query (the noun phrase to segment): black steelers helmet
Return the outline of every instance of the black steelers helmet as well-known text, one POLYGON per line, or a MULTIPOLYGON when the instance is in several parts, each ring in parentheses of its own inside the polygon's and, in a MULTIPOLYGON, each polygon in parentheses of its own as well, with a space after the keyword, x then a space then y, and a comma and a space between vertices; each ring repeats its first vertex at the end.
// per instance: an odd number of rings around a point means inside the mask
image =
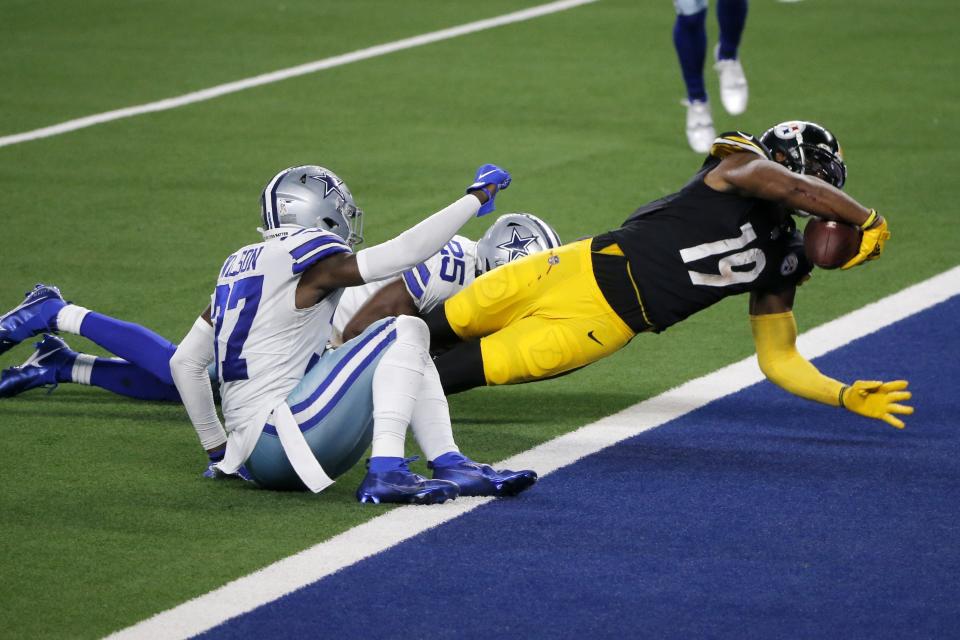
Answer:
POLYGON ((802 121, 787 121, 773 126, 762 134, 760 141, 770 150, 772 159, 798 174, 816 176, 838 188, 842 188, 846 179, 846 166, 843 160, 841 147, 832 133, 822 126, 812 122, 802 121))

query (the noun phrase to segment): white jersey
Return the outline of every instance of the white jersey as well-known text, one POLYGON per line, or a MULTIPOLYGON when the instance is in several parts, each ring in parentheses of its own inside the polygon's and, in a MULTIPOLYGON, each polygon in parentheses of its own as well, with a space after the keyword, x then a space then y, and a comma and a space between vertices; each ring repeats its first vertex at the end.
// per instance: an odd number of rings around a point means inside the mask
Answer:
POLYGON ((441 251, 396 278, 366 284, 345 289, 334 317, 333 323, 336 334, 341 335, 344 328, 366 301, 386 285, 401 277, 418 311, 423 314, 428 312, 473 282, 477 271, 476 248, 477 243, 464 237, 457 235, 452 238, 441 251))
POLYGON ((228 257, 220 271, 211 307, 211 320, 215 329, 215 354, 226 429, 231 435, 231 448, 239 448, 238 455, 253 447, 268 416, 298 384, 313 353, 321 350, 330 336, 332 318, 342 290, 332 292, 318 304, 306 309, 296 309, 295 296, 301 274, 313 264, 336 253, 350 253, 350 248, 340 237, 321 229, 302 229, 284 238, 277 238, 244 247, 228 257))

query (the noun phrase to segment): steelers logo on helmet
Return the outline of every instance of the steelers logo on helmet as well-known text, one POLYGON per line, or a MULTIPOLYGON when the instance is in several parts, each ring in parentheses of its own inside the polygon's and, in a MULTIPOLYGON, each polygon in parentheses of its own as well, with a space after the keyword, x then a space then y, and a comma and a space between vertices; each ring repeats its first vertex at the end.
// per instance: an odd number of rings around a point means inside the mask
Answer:
POLYGON ((783 140, 792 140, 796 139, 798 135, 801 135, 805 128, 805 123, 798 121, 789 121, 776 125, 773 129, 774 134, 779 138, 783 140))

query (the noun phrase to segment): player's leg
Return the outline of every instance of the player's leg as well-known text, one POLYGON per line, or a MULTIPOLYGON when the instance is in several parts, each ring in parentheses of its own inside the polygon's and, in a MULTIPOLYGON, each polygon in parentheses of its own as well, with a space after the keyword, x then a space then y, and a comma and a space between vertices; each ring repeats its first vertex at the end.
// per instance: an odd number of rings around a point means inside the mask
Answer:
POLYGON ((529 307, 528 284, 534 282, 546 271, 544 260, 533 261, 531 256, 489 271, 425 316, 431 339, 431 347, 436 350, 447 349, 465 340, 470 340, 496 331, 527 312, 529 307))
POLYGON ((116 319, 73 304, 67 304, 58 313, 55 320, 55 328, 59 331, 83 336, 112 353, 144 370, 166 384, 173 385, 169 362, 176 350, 176 345, 147 328, 137 324, 116 319))
POLYGON ((78 354, 78 358, 69 372, 63 371, 64 378, 70 377, 61 381, 95 386, 125 397, 141 400, 156 401, 182 402, 175 385, 164 381, 137 365, 119 358, 105 358, 84 354, 78 354))
POLYGON ((635 335, 609 305, 598 287, 592 264, 591 241, 584 241, 568 245, 558 257, 563 258, 555 266, 562 270, 564 278, 556 284, 539 290, 529 315, 515 320, 476 342, 467 343, 440 355, 435 361, 445 390, 449 394, 482 385, 509 384, 553 377, 574 370, 612 353, 627 343, 635 335))
MULTIPOLYGON (((309 447, 327 476, 335 478, 353 466, 372 442, 373 448, 369 471, 358 491, 358 500, 375 502, 432 503, 454 498, 460 490, 451 482, 430 480, 409 471, 404 454, 405 433, 411 418, 425 363, 429 360, 426 328, 420 319, 403 316, 377 321, 355 338, 322 357, 286 400, 309 447)), ((253 452, 246 462, 246 468, 257 483, 270 489, 302 489, 303 485, 289 461, 272 421, 267 424, 253 452)))
POLYGON ((717 0, 717 15, 720 29, 717 59, 736 59, 738 55, 738 48, 745 25, 748 9, 748 0, 717 0))
POLYGON ((30 336, 50 331, 57 331, 84 336, 110 352, 140 367, 165 383, 173 385, 168 362, 177 348, 174 344, 142 326, 108 317, 65 301, 56 287, 38 284, 25 298, 22 303, 0 318, 0 354, 30 336))
POLYGON ((485 374, 481 343, 483 339, 461 343, 439 355, 434 359, 445 395, 450 395, 486 385, 487 379, 485 374))
POLYGON ((431 348, 440 350, 493 333, 519 319, 535 312, 541 298, 546 292, 563 287, 570 278, 577 277, 582 269, 581 250, 587 241, 579 241, 551 250, 537 253, 499 267, 484 274, 425 317, 431 336, 431 348))
MULTIPOLYGON (((370 443, 373 430, 373 408, 372 387, 373 373, 387 349, 395 342, 396 336, 393 317, 373 324, 358 336, 336 349, 325 353, 308 372, 288 397, 287 402, 318 462, 329 477, 336 478, 358 461, 370 443)), ((264 429, 253 452, 245 464, 258 485, 272 489, 304 489, 303 484, 288 461, 272 418, 264 429)))
POLYGON ((687 107, 686 130, 688 142, 693 150, 699 153, 707 153, 715 136, 711 111, 705 87, 703 70, 705 61, 707 40, 706 27, 707 0, 673 0, 677 15, 673 30, 673 39, 687 93, 685 103, 687 107))
POLYGON ((739 115, 745 111, 748 99, 748 86, 738 54, 738 49, 746 20, 748 8, 748 0, 717 0, 717 15, 720 28, 719 35, 719 42, 715 51, 715 68, 719 75, 721 99, 724 108, 732 115, 739 115))
POLYGON ((377 365, 372 379, 373 431, 368 472, 357 491, 357 497, 360 502, 440 502, 457 497, 460 489, 454 484, 446 486, 442 480, 429 481, 416 474, 412 474, 406 466, 409 460, 404 457, 406 431, 413 418, 423 384, 425 367, 430 363, 429 346, 429 332, 422 319, 400 315, 396 320, 396 339, 377 365))
POLYGON ((612 316, 576 317, 557 319, 535 317, 527 318, 480 341, 486 385, 512 384, 550 378, 583 367, 611 354, 626 345, 633 335, 620 319, 612 316))
POLYGON ((417 441, 428 460, 428 465, 433 471, 433 478, 455 482, 460 488, 460 496, 513 496, 532 486, 538 479, 537 473, 531 470, 512 471, 503 469, 495 470, 489 465, 475 462, 461 452, 454 439, 448 404, 436 369, 432 361, 428 361, 424 369, 423 380, 411 420, 411 428, 417 441))
POLYGON ((705 87, 703 71, 705 61, 707 40, 706 27, 707 0, 673 0, 677 14, 673 31, 673 39, 687 92, 687 97, 690 102, 706 102, 708 98, 705 87))
POLYGON ((62 339, 46 333, 29 359, 19 366, 8 368, 0 374, 0 398, 12 397, 28 390, 40 387, 54 387, 60 383, 75 383, 100 387, 118 394, 136 399, 180 402, 180 398, 175 386, 164 382, 134 364, 115 358, 103 358, 75 352, 62 339))
POLYGON ((578 369, 615 352, 629 342, 633 334, 620 319, 611 314, 607 316, 563 319, 535 317, 524 318, 503 329, 478 341, 464 344, 437 357, 435 361, 445 393, 449 395, 480 386, 512 384, 550 378, 578 369))

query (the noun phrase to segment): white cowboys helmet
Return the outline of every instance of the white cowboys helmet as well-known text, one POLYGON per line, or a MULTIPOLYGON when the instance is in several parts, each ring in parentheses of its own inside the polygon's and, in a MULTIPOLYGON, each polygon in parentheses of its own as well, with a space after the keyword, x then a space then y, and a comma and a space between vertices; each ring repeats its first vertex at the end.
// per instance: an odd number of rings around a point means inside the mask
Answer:
POLYGON ((266 185, 261 196, 261 215, 263 227, 259 229, 265 238, 281 237, 290 232, 283 227, 320 228, 336 234, 352 246, 362 243, 362 211, 357 207, 350 191, 344 182, 330 170, 316 165, 305 165, 285 169, 274 176, 266 185))
POLYGON ((532 214, 524 213, 509 213, 499 217, 484 234, 478 242, 476 250, 478 270, 483 273, 514 260, 548 249, 559 247, 562 243, 555 230, 546 223, 532 214))

